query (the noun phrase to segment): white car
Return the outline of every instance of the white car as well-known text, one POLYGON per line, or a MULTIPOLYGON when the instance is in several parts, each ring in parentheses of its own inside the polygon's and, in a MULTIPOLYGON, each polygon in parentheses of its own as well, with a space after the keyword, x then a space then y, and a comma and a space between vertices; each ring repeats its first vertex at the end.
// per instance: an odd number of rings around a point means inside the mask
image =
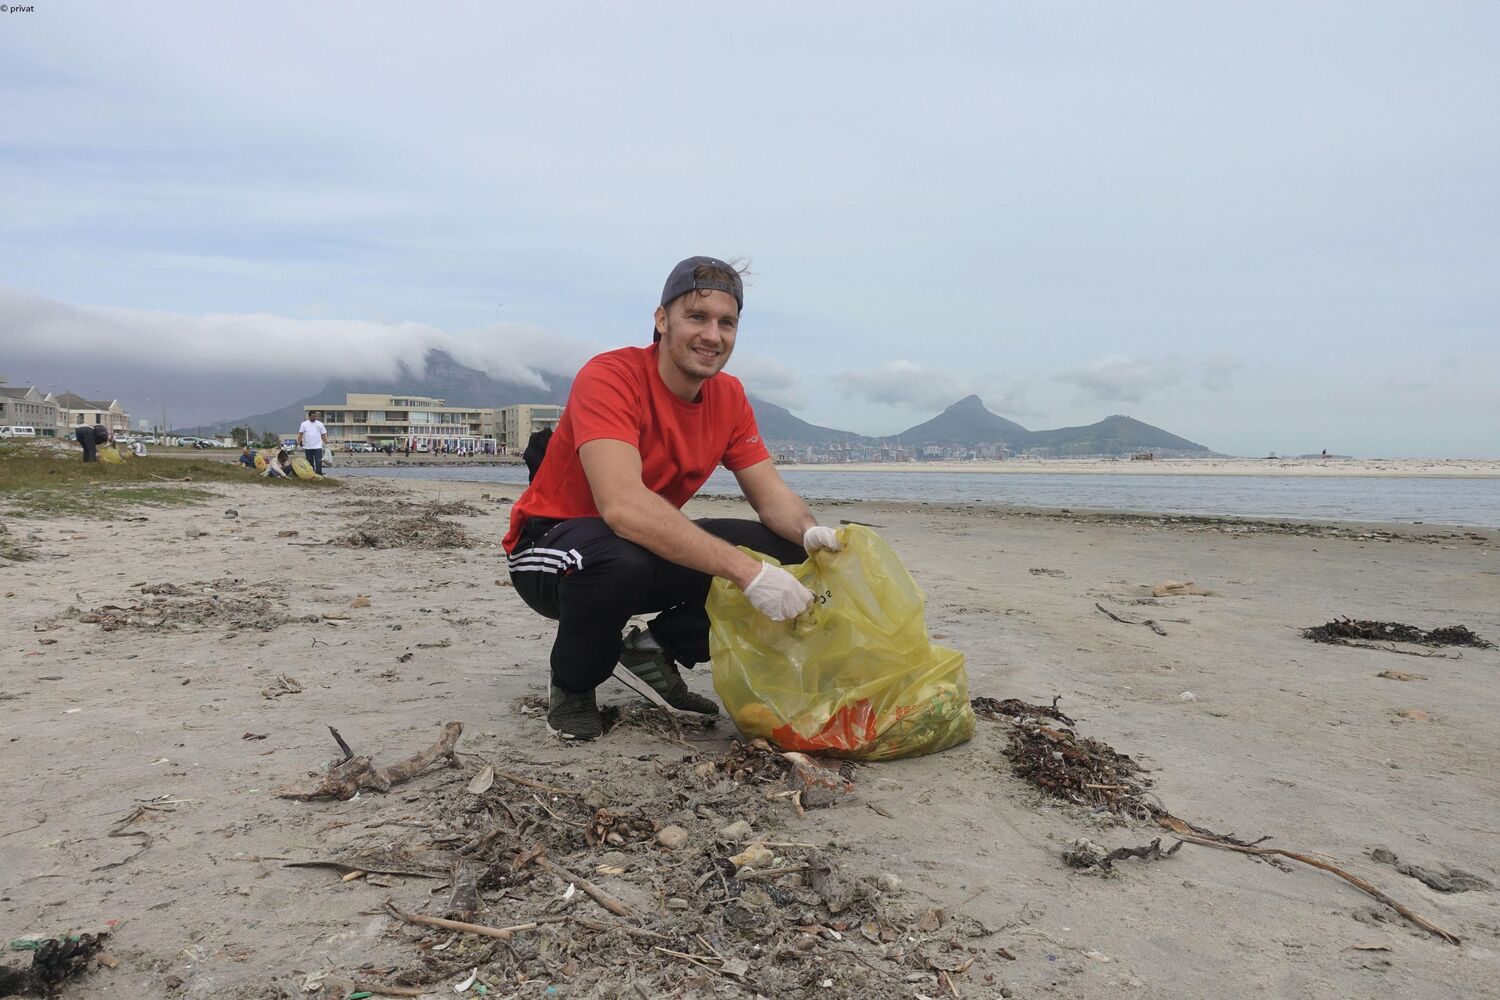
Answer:
POLYGON ((7 426, 0 426, 0 437, 33 438, 37 436, 37 432, 35 427, 27 426, 7 426))

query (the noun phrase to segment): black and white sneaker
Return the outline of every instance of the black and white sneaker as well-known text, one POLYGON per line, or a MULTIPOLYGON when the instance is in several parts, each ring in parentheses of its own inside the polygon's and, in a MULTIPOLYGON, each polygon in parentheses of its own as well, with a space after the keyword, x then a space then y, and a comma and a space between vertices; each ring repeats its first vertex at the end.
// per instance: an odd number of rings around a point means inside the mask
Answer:
POLYGON ((664 702, 673 709, 707 715, 717 715, 720 709, 715 702, 690 690, 681 676, 678 666, 656 641, 649 631, 634 627, 622 641, 619 663, 624 670, 615 670, 615 676, 628 686, 650 700, 664 702))
POLYGON ((546 719, 549 731, 563 740, 591 741, 603 735, 603 721, 598 708, 594 691, 580 694, 571 692, 552 686, 550 692, 550 706, 546 719))

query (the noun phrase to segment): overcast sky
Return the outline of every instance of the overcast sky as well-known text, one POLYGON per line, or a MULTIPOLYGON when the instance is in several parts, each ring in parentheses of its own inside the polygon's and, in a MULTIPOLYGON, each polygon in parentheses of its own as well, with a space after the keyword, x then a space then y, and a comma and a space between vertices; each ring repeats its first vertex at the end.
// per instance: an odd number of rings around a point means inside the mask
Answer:
POLYGON ((1075 425, 1123 412, 1231 454, 1328 450, 1363 455, 1500 456, 1500 3, 755 3, 716 8, 700 3, 133 3, 35 0, 35 12, 0 15, 0 373, 15 381, 109 380, 99 357, 129 351, 133 366, 160 369, 164 395, 185 378, 226 389, 192 403, 200 421, 280 407, 336 373, 378 373, 434 344, 503 375, 572 368, 595 351, 648 342, 649 318, 670 265, 691 253, 750 258, 753 272, 732 370, 757 393, 815 422, 872 434, 901 430, 970 392, 1029 428, 1075 425), (251 407, 233 389, 253 384, 268 397, 251 407))

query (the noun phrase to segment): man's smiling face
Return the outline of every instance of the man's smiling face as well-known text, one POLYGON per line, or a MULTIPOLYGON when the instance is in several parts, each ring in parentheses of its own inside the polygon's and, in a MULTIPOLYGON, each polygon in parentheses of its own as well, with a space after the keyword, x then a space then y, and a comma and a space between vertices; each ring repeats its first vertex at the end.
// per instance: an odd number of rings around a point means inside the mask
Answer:
POLYGON ((737 331, 739 310, 733 297, 725 291, 693 291, 676 299, 666 307, 657 309, 656 327, 661 336, 659 350, 661 375, 671 389, 683 396, 682 390, 690 390, 687 399, 695 397, 699 385, 722 369, 732 353, 737 331))

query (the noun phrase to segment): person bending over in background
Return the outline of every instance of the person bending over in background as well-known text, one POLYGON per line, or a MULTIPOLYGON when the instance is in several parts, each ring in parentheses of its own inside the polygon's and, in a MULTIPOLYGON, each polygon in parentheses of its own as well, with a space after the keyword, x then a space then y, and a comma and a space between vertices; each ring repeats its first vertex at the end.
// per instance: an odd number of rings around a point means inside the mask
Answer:
POLYGON ((75 438, 82 448, 83 452, 83 462, 88 463, 97 462, 97 452, 94 427, 86 425, 75 426, 75 438))

